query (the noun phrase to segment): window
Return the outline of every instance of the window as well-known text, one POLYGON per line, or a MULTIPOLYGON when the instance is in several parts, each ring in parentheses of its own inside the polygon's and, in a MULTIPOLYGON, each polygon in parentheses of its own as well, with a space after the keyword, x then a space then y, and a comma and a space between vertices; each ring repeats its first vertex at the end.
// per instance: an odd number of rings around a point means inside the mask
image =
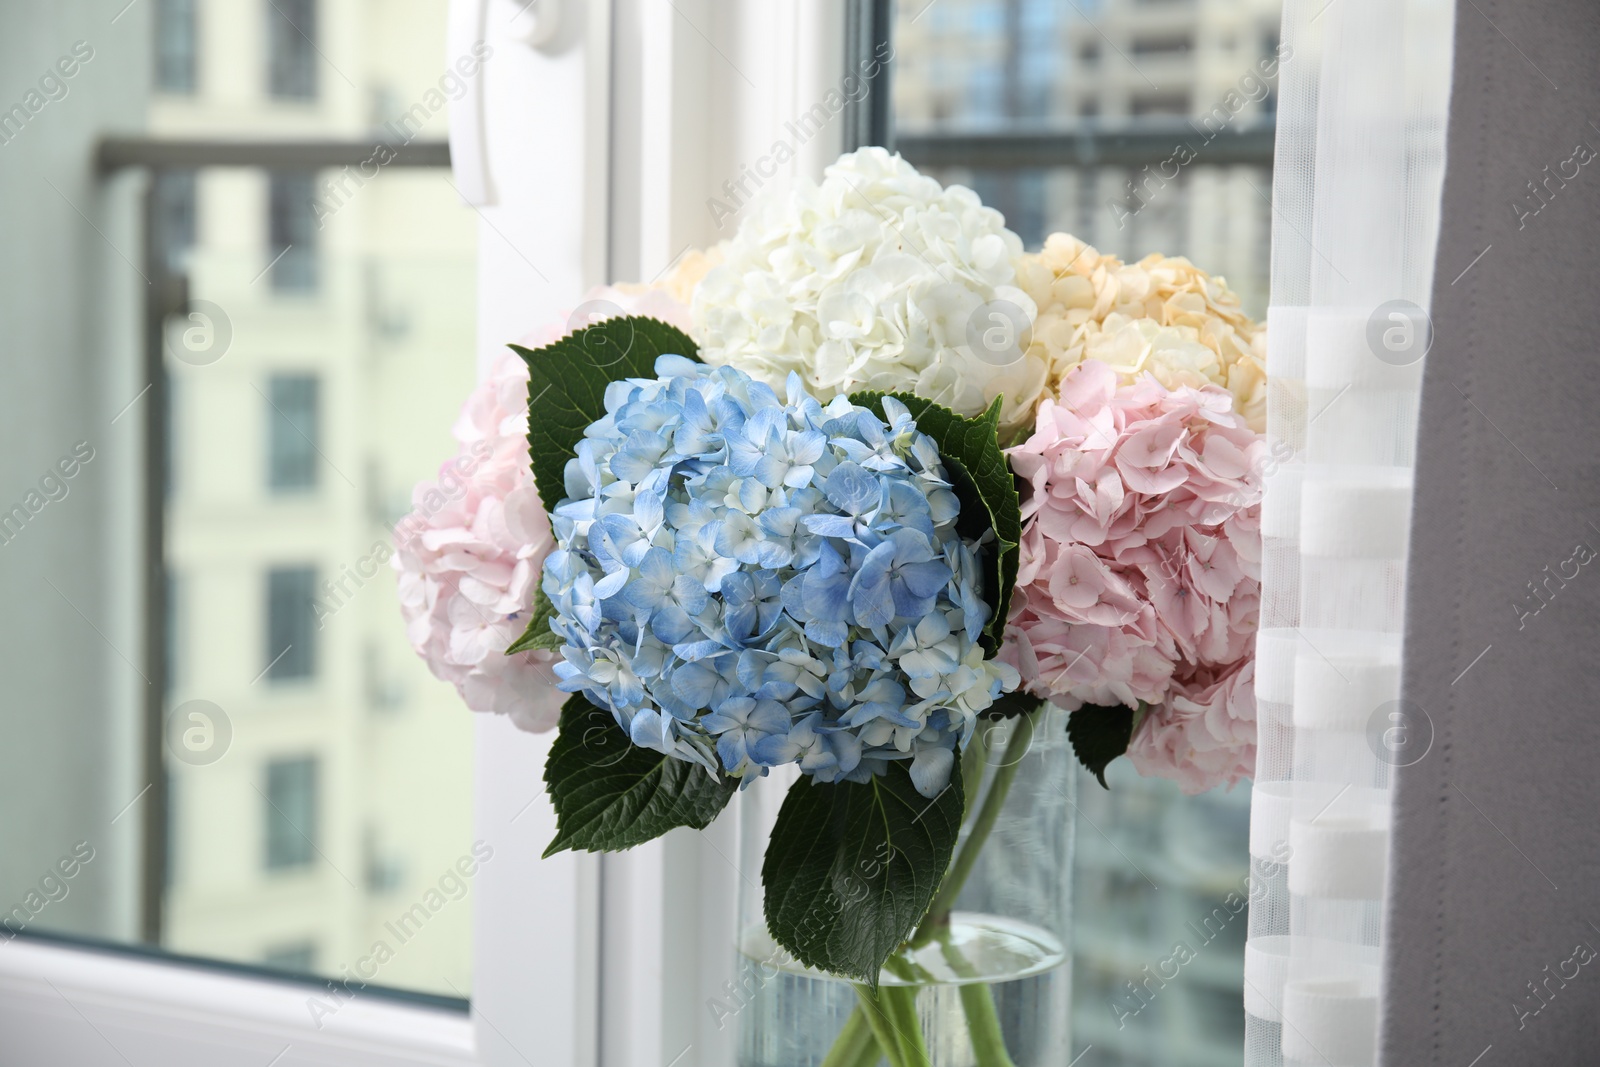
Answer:
POLYGON ((163 93, 194 94, 197 86, 197 43, 196 0, 157 0, 154 11, 155 59, 155 87, 163 93))
POLYGON ((264 9, 267 21, 268 70, 268 92, 271 97, 284 100, 315 100, 318 90, 316 0, 268 0, 264 9))
POLYGON ((317 486, 319 438, 319 380, 313 375, 274 375, 269 382, 267 421, 268 487, 275 492, 313 489, 317 486))
MULTIPOLYGON (((313 757, 270 762, 267 767, 263 809, 265 832, 264 867, 272 871, 307 867, 313 864, 317 849, 318 821, 318 763, 313 757)), ((303 970, 310 970, 312 952, 307 954, 303 970)))
POLYGON ((273 568, 267 575, 267 618, 264 674, 271 681, 307 679, 313 676, 316 663, 316 634, 317 626, 315 596, 316 571, 311 567, 273 568))
POLYGON ((1181 117, 1190 113, 1190 100, 1187 94, 1171 93, 1169 94, 1157 94, 1139 95, 1132 98, 1130 111, 1133 116, 1162 116, 1181 117))
POLYGON ((185 269, 185 258, 194 246, 197 232, 197 195, 196 174, 192 169, 162 171, 156 175, 153 184, 153 193, 157 215, 157 232, 160 236, 162 258, 168 270, 179 273, 185 269))
MULTIPOLYGON (((334 979, 372 946, 371 933, 417 899, 473 845, 472 717, 409 649, 385 552, 400 514, 372 508, 373 500, 410 506, 411 488, 454 452, 450 427, 472 387, 478 217, 461 202, 444 165, 449 109, 441 106, 400 158, 338 192, 338 249, 320 241, 311 201, 321 179, 371 157, 360 113, 285 103, 269 91, 268 50, 275 52, 282 90, 303 95, 339 69, 359 86, 387 86, 399 115, 485 77, 441 56, 448 2, 416 0, 379 36, 330 34, 333 24, 361 26, 359 0, 261 0, 154 0, 129 7, 68 82, 73 122, 36 118, 1 170, 51 200, 17 196, 0 203, 5 275, 0 314, 14 342, 35 351, 98 352, 96 390, 84 390, 78 360, 45 361, 0 371, 0 422, 24 433, 0 458, 9 497, 0 501, 0 589, 37 610, 0 626, 0 671, 28 716, 8 716, 0 744, 0 812, 45 794, 60 800, 0 826, 0 917, 84 841, 69 897, 30 917, 26 932, 258 968, 267 960, 334 979), (316 760, 316 846, 348 881, 313 852, 315 877, 284 880, 266 866, 267 764, 288 756, 316 760), (53 470, 69 492, 37 513, 10 511, 53 470), (383 844, 369 889, 360 844, 369 825, 383 844), (99 166, 111 140, 139 148, 138 163, 99 166), (138 65, 101 68, 113 53, 150 62, 147 84, 128 84, 138 65), (373 715, 374 705, 404 693, 413 715, 373 715), (166 318, 159 346, 144 331, 147 308, 166 318), (275 956, 309 942, 318 946, 308 965, 275 956), (286 139, 302 147, 292 160, 259 144, 286 139), (361 651, 371 647, 384 671, 370 677, 361 651), (62 256, 22 255, 22 246, 58 249, 62 256), (267 17, 289 32, 269 42, 267 17), (194 66, 187 90, 172 71, 194 66)), ((369 1007, 387 988, 438 998, 461 1015, 472 984, 471 902, 458 902, 360 995, 369 1007)), ((5 41, 72 43, 81 30, 59 3, 17 6, 5 41)), ((0 952, 0 973, 24 953, 15 942, 0 952)), ((15 1017, 0 1005, 6 1052, 15 1017)), ((302 991, 290 1018, 307 1021, 302 991)), ((151 1051, 152 1062, 189 1062, 151 1051)))
POLYGON ((405 875, 404 862, 391 850, 385 850, 379 844, 375 828, 368 826, 364 834, 364 879, 367 891, 375 895, 391 894, 404 884, 405 875))
MULTIPOLYGON (((450 424, 473 379, 475 303, 507 312, 491 325, 528 327, 581 297, 578 264, 628 256, 604 245, 605 226, 564 229, 544 244, 549 224, 527 204, 560 204, 572 222, 594 202, 623 203, 638 174, 620 149, 643 99, 690 76, 738 111, 749 89, 733 65, 761 83, 799 84, 838 45, 822 5, 798 5, 781 25, 762 4, 738 16, 757 20, 745 47, 675 70, 691 32, 646 64, 620 63, 609 97, 622 162, 596 162, 569 143, 573 166, 501 173, 535 191, 494 217, 516 223, 504 239, 475 237, 481 223, 440 172, 414 168, 442 132, 443 109, 397 162, 345 194, 337 240, 319 244, 311 208, 313 163, 258 157, 199 165, 194 237, 176 241, 191 296, 232 318, 232 345, 219 318, 218 351, 169 356, 165 373, 182 384, 182 491, 151 511, 108 469, 29 522, 36 534, 1 547, 0 584, 29 616, 1 628, 0 665, 19 704, 61 714, 14 716, 0 747, 16 760, 0 776, 6 798, 52 796, 0 830, 0 908, 20 900, 77 840, 75 825, 101 827, 97 858, 81 871, 66 905, 52 903, 29 926, 94 941, 234 963, 236 971, 265 964, 345 978, 386 922, 401 919, 473 845, 473 733, 479 742, 483 832, 497 857, 533 854, 548 840, 536 782, 542 739, 515 732, 502 717, 465 715, 451 687, 429 676, 409 647, 392 606, 392 575, 364 582, 353 575, 374 543, 392 532, 360 504, 405 496, 450 453, 450 424), (141 844, 160 835, 138 743, 170 708, 146 708, 139 673, 159 648, 165 627, 139 611, 138 575, 181 574, 185 662, 172 701, 210 699, 231 717, 234 738, 224 759, 190 766, 166 748, 174 818, 168 849, 141 844), (316 507, 285 507, 266 490, 262 395, 288 359, 329 386, 320 392, 316 507), (286 879, 265 868, 266 796, 288 791, 268 781, 269 765, 314 759, 312 815, 292 821, 350 878, 336 877, 317 850, 286 879), (359 650, 375 643, 382 675, 407 696, 407 715, 370 715, 363 702, 359 650), (132 557, 142 530, 164 526, 161 558, 132 557), (372 309, 403 309, 410 331, 378 330, 372 309), (320 621, 310 602, 326 579, 341 586, 320 621), (147 875, 180 856, 171 891, 147 875), (376 826, 370 876, 364 871, 363 827, 376 826), (284 677, 316 677, 317 685, 273 687, 284 677), (94 780, 100 788, 61 790, 60 782, 94 780)), ((73 122, 30 122, 53 149, 11 159, 37 190, 0 211, 16 241, 0 251, 13 283, 0 298, 16 343, 97 352, 84 306, 102 309, 126 342, 113 408, 135 401, 108 429, 103 411, 111 392, 73 388, 74 365, 30 364, 0 392, 5 424, 24 427, 30 445, 0 454, 9 485, 37 480, 37 456, 70 448, 47 425, 96 425, 102 463, 130 463, 148 421, 162 418, 139 400, 137 303, 105 298, 144 290, 138 219, 90 168, 96 136, 107 133, 255 143, 273 137, 334 145, 359 133, 361 87, 392 89, 379 117, 421 113, 441 87, 446 0, 413 0, 378 33, 354 0, 208 2, 204 7, 205 68, 189 95, 147 103, 109 78, 73 82, 73 122), (356 86, 347 108, 309 106, 327 79, 356 86), (58 419, 18 419, 12 407, 48 398, 58 419), (102 224, 105 242, 70 205, 102 224)), ((513 1045, 529 1062, 584 1063, 593 1058, 593 919, 585 917, 599 868, 592 856, 530 864, 499 857, 359 994, 360 1006, 325 1031, 307 1023, 308 988, 141 960, 141 973, 172 973, 185 990, 231 983, 259 994, 232 1022, 210 1007, 157 1008, 166 990, 138 991, 133 1060, 265 1062, 292 1042, 291 1057, 384 1064, 476 1064, 465 996, 489 1045, 513 1045), (381 987, 447 999, 455 1014, 397 1026, 382 1056, 350 1034, 375 1015, 388 1021, 413 1010, 382 999, 381 987), (496 920, 474 985, 470 913, 540 899, 541 907, 496 920), (231 1025, 243 1036, 224 1053, 166 1055, 160 1040, 215 1041, 231 1025), (266 1046, 262 1004, 282 1004, 301 1029, 266 1046), (417 1035, 450 1028, 460 1047, 435 1047, 417 1035)), ((1021 12, 1026 60, 1016 63, 1021 96, 1001 94, 1041 123, 1060 120, 1079 97, 1063 92, 1074 12, 1113 9, 1109 1, 1041 5, 1007 0, 1021 12)), ((966 73, 979 46, 1000 48, 1019 21, 993 3, 966 20, 967 0, 911 0, 921 28, 948 28, 949 77, 929 87, 947 96, 954 128, 967 121, 966 73)), ((583 96, 594 70, 497 46, 494 67, 540 63, 549 92, 496 98, 484 132, 495 148, 525 145, 517 132, 558 101, 562 108, 596 104, 583 96)), ((1005 204, 1034 237, 1084 204, 1104 208, 1090 188, 1056 186, 1062 167, 1037 167, 1027 177, 994 166, 989 195, 1031 199, 1028 210, 1005 204)), ((687 959, 723 962, 729 941, 679 913, 667 929, 699 952, 673 953, 674 979, 687 959)), ((636 857, 607 860, 606 900, 648 904, 668 897, 628 866, 636 857)), ((75 39, 61 4, 22 5, 18 40, 75 39)), ((48 1010, 31 1014, 64 1040, 102 1041, 40 980, 48 1010)), ((1129 88, 1141 83, 1107 47, 1099 67, 1118 76, 1099 89, 1109 118, 1125 115, 1129 88)), ((730 873, 731 837, 672 857, 710 881, 730 873)), ((754 122, 728 130, 753 161, 787 133, 754 122)), ((725 40, 723 4, 684 8, 708 40, 725 40)), ((113 1044, 118 990, 85 1009, 113 1044)), ((611 988, 627 968, 607 967, 607 1022, 614 1027, 632 1002, 611 988)), ((707 175, 686 167, 676 144, 666 166, 687 191, 707 175)), ((0 957, 7 983, 25 954, 44 946, 14 942, 0 957)), ((703 1054, 709 1014, 684 1062, 736 1062, 703 1054)), ((0 1001, 0 1031, 36 1001, 0 1001)), ((686 995, 719 996, 720 977, 678 987, 686 995)), ((132 9, 117 32, 139 33, 155 23, 132 9)), ((618 268, 618 277, 648 279, 663 263, 618 268)), ((738 174, 740 159, 722 159, 716 181, 738 174)), ((611 233, 637 232, 615 206, 611 233)))
POLYGON ((282 292, 312 292, 319 283, 317 244, 315 174, 305 172, 276 172, 269 175, 267 215, 269 267, 272 289, 282 292))
POLYGON ((1193 38, 1186 36, 1142 36, 1133 38, 1130 47, 1131 55, 1136 58, 1152 58, 1183 57, 1192 53, 1194 45, 1193 38))
POLYGON ((1006 114, 1006 91, 1009 87, 1002 71, 987 65, 976 65, 968 70, 966 90, 965 110, 968 117, 983 120, 995 120, 1006 114))
POLYGON ((270 948, 262 954, 262 965, 272 969, 298 974, 311 974, 316 970, 317 948, 314 942, 306 941, 287 944, 270 948))

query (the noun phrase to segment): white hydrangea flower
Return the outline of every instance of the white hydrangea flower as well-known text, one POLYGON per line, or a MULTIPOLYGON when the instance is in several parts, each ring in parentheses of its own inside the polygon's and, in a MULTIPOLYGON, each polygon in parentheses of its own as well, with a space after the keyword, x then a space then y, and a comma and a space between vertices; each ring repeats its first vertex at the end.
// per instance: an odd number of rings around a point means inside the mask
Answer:
POLYGON ((1016 283, 1022 242, 969 188, 945 187, 881 148, 863 148, 828 166, 821 184, 805 183, 788 197, 762 204, 725 248, 724 258, 694 290, 693 313, 702 358, 713 364, 730 364, 779 389, 792 371, 822 400, 866 388, 915 392, 970 416, 1003 395, 1003 436, 1030 426, 1047 377, 1046 361, 1028 348, 1036 305, 1016 283))

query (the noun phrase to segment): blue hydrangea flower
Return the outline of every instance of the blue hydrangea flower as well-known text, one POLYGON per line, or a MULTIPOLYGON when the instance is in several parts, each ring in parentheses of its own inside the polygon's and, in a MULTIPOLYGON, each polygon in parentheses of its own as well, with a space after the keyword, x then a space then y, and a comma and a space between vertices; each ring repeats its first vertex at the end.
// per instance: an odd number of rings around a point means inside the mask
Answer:
POLYGON ((918 791, 930 797, 942 790, 980 712, 1020 682, 1015 669, 985 657, 977 639, 992 610, 984 598, 976 549, 954 529, 959 508, 934 446, 902 404, 886 398, 881 416, 840 397, 822 406, 791 377, 785 399, 733 367, 709 367, 678 356, 661 356, 656 378, 615 381, 605 392, 606 415, 588 428, 565 472, 566 497, 551 516, 558 547, 544 564, 542 586, 557 610, 551 627, 563 640, 560 686, 610 710, 634 743, 749 781, 790 762, 820 781, 862 781, 905 759, 918 791))

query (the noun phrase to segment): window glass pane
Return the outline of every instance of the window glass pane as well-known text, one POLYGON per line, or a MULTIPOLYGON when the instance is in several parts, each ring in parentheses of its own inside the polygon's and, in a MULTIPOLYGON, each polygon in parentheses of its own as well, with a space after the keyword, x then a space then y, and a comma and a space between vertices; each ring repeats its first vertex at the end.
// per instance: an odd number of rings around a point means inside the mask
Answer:
POLYGON ((288 944, 268 950, 264 955, 263 964, 267 967, 305 975, 316 971, 317 946, 312 942, 288 944))
POLYGON ((316 572, 312 567, 273 568, 267 575, 267 640, 264 652, 265 671, 268 679, 276 681, 310 678, 314 674, 316 630, 316 572))
MULTIPOLYGON (((1265 66, 1275 74, 1279 0, 1100 0, 1078 4, 1030 0, 902 0, 894 19, 893 127, 896 147, 928 174, 973 188, 1035 250, 1050 232, 1067 231, 1130 262, 1152 252, 1187 256, 1212 274, 1222 274, 1258 318, 1266 312, 1269 244, 1273 97, 1265 66)), ((1125 759, 1108 769, 1109 792, 1085 772, 1080 776, 1075 887, 1073 1057, 1092 1044, 1084 1063, 1173 1067, 1240 1063, 1243 1037, 1242 969, 1248 865, 1248 787, 1185 798, 1173 782, 1139 777, 1125 759), (1174 946, 1181 941, 1194 955, 1172 978, 1174 946)))
POLYGON ((181 271, 185 266, 184 259, 195 244, 197 229, 196 175, 192 169, 164 171, 154 176, 152 184, 155 207, 159 217, 158 229, 162 242, 162 254, 170 271, 181 271))
POLYGON ((313 757, 274 761, 268 764, 263 809, 265 820, 265 843, 264 866, 269 870, 308 867, 313 864, 319 828, 317 822, 317 763, 313 757))
POLYGON ((318 86, 317 27, 317 0, 269 0, 264 9, 267 22, 268 72, 268 91, 273 97, 292 100, 315 100, 318 86))
POLYGON ((275 490, 313 489, 317 484, 318 466, 318 379, 311 375, 274 375, 270 380, 266 418, 268 425, 268 485, 275 490))
POLYGON ((453 999, 470 990, 473 883, 471 788, 472 717, 410 649, 388 553, 413 487, 456 450, 449 430, 474 382, 476 214, 461 204, 444 169, 407 165, 406 151, 445 139, 447 108, 430 106, 453 63, 440 55, 447 0, 395 0, 375 22, 362 0, 158 3, 106 10, 70 4, 17 5, 0 37, 0 70, 69 70, 70 95, 0 127, 6 162, 0 175, 0 305, 9 348, 0 363, 0 601, 29 606, 0 620, 0 668, 9 692, 0 712, 0 945, 11 936, 70 936, 269 968, 276 974, 341 978, 382 940, 393 950, 361 995, 388 987, 453 999), (205 165, 99 174, 92 168, 98 140, 110 134, 231 143, 277 138, 375 145, 411 141, 401 160, 313 169, 205 165), (203 49, 204 61, 185 91, 163 63, 203 49), (348 94, 316 94, 335 68, 357 88, 348 94), (160 309, 162 329, 146 330, 148 308, 160 309))
POLYGON ((160 91, 176 93, 191 93, 195 91, 197 79, 197 45, 196 0, 157 0, 154 13, 155 59, 155 85, 160 91))
POLYGON ((315 174, 302 172, 275 172, 269 175, 267 219, 269 232, 266 250, 272 257, 269 267, 272 289, 284 292, 306 292, 314 290, 318 284, 316 203, 315 174))

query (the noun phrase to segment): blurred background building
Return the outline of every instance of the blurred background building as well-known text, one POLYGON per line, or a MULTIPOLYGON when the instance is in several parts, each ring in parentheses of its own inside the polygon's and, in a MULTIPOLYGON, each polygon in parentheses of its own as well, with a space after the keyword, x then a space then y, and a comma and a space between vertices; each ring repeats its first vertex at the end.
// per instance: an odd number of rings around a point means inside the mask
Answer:
POLYGON ((444 0, 156 0, 149 134, 168 138, 338 140, 372 146, 372 165, 314 172, 216 167, 162 172, 155 179, 169 265, 186 276, 197 317, 169 323, 167 505, 169 710, 182 724, 169 731, 169 870, 160 944, 178 952, 344 978, 383 941, 393 958, 358 970, 376 984, 462 997, 469 990, 471 898, 451 869, 471 848, 471 719, 449 687, 431 678, 407 644, 388 558, 392 526, 410 507, 410 486, 454 453, 448 429, 474 380, 474 214, 460 204, 443 169, 401 169, 387 159, 446 136, 446 100, 464 80, 440 52, 444 0), (223 710, 232 739, 215 763, 174 743, 175 730, 207 728, 189 715, 203 699, 223 710))
POLYGON ((893 134, 896 146, 942 180, 969 185, 1001 212, 1030 248, 1050 232, 1069 231, 1106 252, 1134 259, 1151 251, 1185 254, 1214 274, 1224 274, 1253 314, 1264 316, 1270 229, 1270 164, 1275 96, 1262 64, 1276 72, 1281 4, 1274 0, 1087 0, 1083 3, 1008 0, 901 0, 894 19, 893 134), (1180 145, 1194 150, 1185 163, 1180 145))

